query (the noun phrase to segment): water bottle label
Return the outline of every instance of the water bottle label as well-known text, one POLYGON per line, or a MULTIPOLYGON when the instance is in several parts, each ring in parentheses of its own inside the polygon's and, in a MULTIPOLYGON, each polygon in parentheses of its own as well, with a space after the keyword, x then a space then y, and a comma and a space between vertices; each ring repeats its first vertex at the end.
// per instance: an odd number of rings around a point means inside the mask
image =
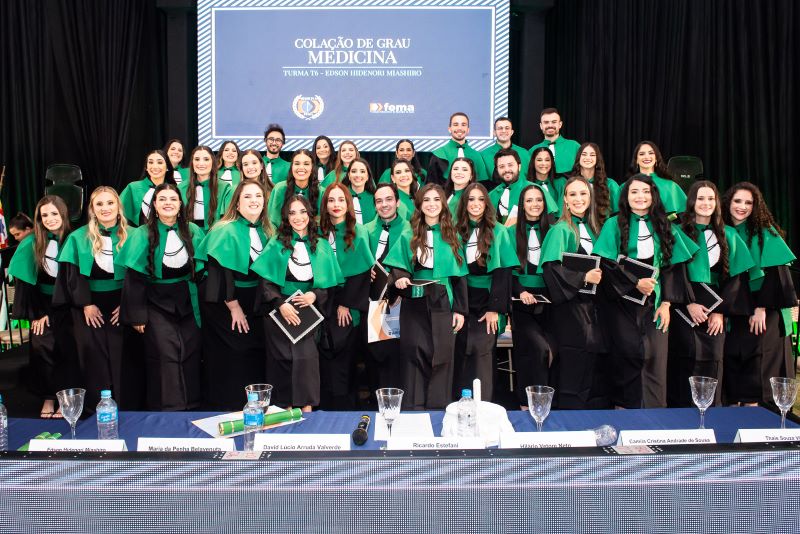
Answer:
POLYGON ((113 422, 117 420, 117 412, 115 409, 114 411, 102 412, 97 413, 98 422, 103 423, 109 423, 113 422))
POLYGON ((263 413, 255 413, 251 414, 244 414, 244 426, 252 426, 256 425, 261 426, 263 425, 263 413))

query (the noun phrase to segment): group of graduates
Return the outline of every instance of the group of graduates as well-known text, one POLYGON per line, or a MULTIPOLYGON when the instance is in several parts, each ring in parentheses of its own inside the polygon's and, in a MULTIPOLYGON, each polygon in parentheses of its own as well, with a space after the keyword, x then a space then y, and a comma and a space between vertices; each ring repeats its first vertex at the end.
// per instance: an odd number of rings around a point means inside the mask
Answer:
POLYGON ((61 387, 86 386, 88 409, 96 404, 101 389, 111 389, 122 409, 175 410, 241 408, 247 383, 272 383, 274 404, 310 409, 354 409, 353 373, 357 360, 366 366, 370 387, 402 387, 404 409, 442 409, 477 377, 483 381, 483 399, 492 400, 497 338, 510 325, 519 406, 526 407, 525 385, 548 384, 556 387, 555 405, 562 409, 691 406, 688 376, 703 375, 721 379, 717 402, 747 404, 770 400, 769 377, 793 375, 787 310, 798 302, 787 265, 795 259, 756 185, 743 181, 721 195, 712 181, 697 181, 685 193, 672 179, 654 142, 637 144, 627 174, 619 184, 607 175, 599 146, 563 139, 557 109, 543 110, 540 125, 546 140, 529 151, 511 144, 512 122, 504 117, 495 122, 496 145, 478 153, 468 145, 469 119, 464 113, 452 114, 449 129, 452 138, 432 155, 427 169, 422 169, 410 139, 397 142, 395 162, 377 179, 353 142, 343 141, 337 150, 325 135, 285 160, 279 156, 286 136, 278 124, 265 130, 266 155, 225 141, 216 153, 206 146, 195 147, 184 166, 184 146, 177 139, 146 155, 143 176, 119 193, 103 185, 90 194, 87 224, 71 232, 64 201, 47 195, 36 206, 32 234, 22 239, 8 270, 17 283, 13 315, 31 320, 31 358, 44 417, 54 416, 53 395, 61 387), (367 344, 367 318, 378 264, 389 274, 383 311, 399 308, 400 337, 367 344), (315 307, 326 320, 293 344, 280 325, 300 325, 302 308, 315 307), (722 299, 714 308, 704 299, 710 290, 722 299))

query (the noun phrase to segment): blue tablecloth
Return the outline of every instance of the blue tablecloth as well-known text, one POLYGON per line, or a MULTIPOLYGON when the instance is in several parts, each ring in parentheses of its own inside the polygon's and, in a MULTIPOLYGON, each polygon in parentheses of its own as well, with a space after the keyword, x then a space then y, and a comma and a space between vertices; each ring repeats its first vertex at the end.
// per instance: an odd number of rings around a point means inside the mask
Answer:
MULTIPOLYGON (((677 429, 697 428, 699 424, 698 409, 677 409, 607 410, 581 411, 553 411, 544 423, 543 431, 567 431, 592 429, 604 424, 612 425, 618 430, 677 429)), ((129 451, 136 451, 138 437, 206 438, 210 437, 194 425, 191 421, 218 414, 201 412, 120 412, 119 437, 125 440, 129 451)), ((737 407, 733 408, 710 408, 706 414, 706 427, 714 429, 718 443, 732 443, 739 428, 779 428, 780 417, 766 409, 758 407, 737 407)), ((362 412, 334 412, 318 411, 304 415, 304 420, 298 423, 268 430, 275 433, 351 433, 358 423, 362 412)), ((51 420, 10 418, 9 423, 9 450, 15 450, 42 431, 63 433, 62 439, 69 439, 69 424, 63 420, 51 420)), ((535 425, 528 412, 509 411, 508 416, 516 431, 525 432, 535 431, 535 425)), ((95 439, 97 435, 96 419, 91 417, 78 423, 77 439, 95 439)), ((430 412, 434 433, 441 436, 443 412, 430 412)), ((361 447, 354 448, 377 450, 385 443, 374 441, 374 426, 369 429, 369 441, 361 447)), ((242 450, 242 439, 235 437, 237 450, 242 450)), ((787 427, 799 427, 794 423, 787 420, 787 427)))

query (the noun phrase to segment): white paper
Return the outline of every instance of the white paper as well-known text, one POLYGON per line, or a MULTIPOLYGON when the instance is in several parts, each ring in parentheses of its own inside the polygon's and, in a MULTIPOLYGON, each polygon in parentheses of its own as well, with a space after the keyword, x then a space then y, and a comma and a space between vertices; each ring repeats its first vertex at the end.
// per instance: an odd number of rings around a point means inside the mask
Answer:
POLYGON ((648 445, 666 445, 689 444, 716 444, 716 439, 713 429, 679 429, 677 430, 628 430, 619 432, 619 444, 623 446, 648 445))
MULTIPOLYGON (((244 435, 244 431, 228 434, 222 437, 219 433, 219 423, 226 421, 243 419, 243 411, 233 412, 192 421, 193 424, 212 437, 217 438, 231 438, 237 436, 244 435)), ((293 421, 289 421, 268 426, 264 428, 269 429, 301 422, 303 419, 293 421)), ((275 406, 269 406, 267 410, 267 414, 279 413, 286 410, 275 406)))
POLYGON ((500 433, 500 449, 521 449, 556 448, 589 447, 596 447, 596 438, 593 431, 589 430, 585 431, 561 431, 500 433))
POLYGON ((139 437, 137 445, 137 451, 152 452, 176 452, 180 453, 191 452, 223 452, 235 450, 235 445, 233 440, 224 439, 220 438, 216 439, 206 438, 171 438, 139 437))
POLYGON ((441 438, 437 437, 429 438, 420 438, 398 437, 393 437, 387 440, 387 450, 451 450, 474 449, 485 449, 485 443, 482 438, 441 438))
POLYGON ((255 437, 253 451, 345 451, 350 450, 350 435, 346 434, 285 434, 257 433, 255 437))
POLYGON ((734 440, 735 443, 756 443, 800 441, 800 428, 793 428, 791 429, 739 429, 734 440))
MULTIPOLYGON (((433 438, 434 435, 429 413, 401 413, 394 421, 392 427, 392 437, 423 438, 433 438)), ((373 424, 375 425, 374 438, 377 441, 386 441, 389 437, 388 428, 385 421, 378 412, 373 419, 373 424)))
POLYGON ((118 452, 127 451, 126 443, 123 439, 111 440, 85 439, 74 440, 68 439, 57 440, 51 439, 31 439, 28 451, 38 452, 61 451, 103 452, 118 452))

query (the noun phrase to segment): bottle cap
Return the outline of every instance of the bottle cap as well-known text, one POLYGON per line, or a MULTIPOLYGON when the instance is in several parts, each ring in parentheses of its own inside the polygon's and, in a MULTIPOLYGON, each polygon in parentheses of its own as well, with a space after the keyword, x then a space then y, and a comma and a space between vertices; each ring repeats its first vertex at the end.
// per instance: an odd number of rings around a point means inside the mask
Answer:
POLYGON ((100 394, 103 399, 107 398, 111 398, 111 391, 109 390, 101 390, 100 394))
POLYGON ((258 399, 258 393, 254 392, 250 392, 247 394, 247 398, 248 402, 255 401, 259 400, 258 399))
POLYGON ((471 389, 465 388, 464 390, 463 388, 461 393, 462 397, 472 398, 472 393, 471 389))

